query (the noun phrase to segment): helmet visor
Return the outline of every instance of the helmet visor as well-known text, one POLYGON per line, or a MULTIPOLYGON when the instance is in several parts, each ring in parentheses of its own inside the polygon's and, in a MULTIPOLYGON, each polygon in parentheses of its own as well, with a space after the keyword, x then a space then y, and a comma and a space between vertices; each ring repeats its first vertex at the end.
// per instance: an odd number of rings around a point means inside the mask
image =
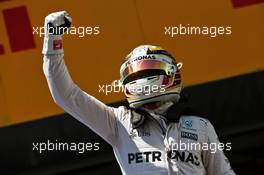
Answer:
POLYGON ((177 68, 176 66, 171 64, 156 60, 143 60, 135 62, 134 62, 125 67, 120 73, 121 73, 121 80, 122 84, 127 84, 125 83, 131 82, 126 80, 130 79, 128 78, 139 72, 146 72, 146 70, 156 70, 155 72, 159 74, 161 74, 161 72, 163 72, 167 75, 170 76, 174 74, 172 73, 175 73, 177 68))

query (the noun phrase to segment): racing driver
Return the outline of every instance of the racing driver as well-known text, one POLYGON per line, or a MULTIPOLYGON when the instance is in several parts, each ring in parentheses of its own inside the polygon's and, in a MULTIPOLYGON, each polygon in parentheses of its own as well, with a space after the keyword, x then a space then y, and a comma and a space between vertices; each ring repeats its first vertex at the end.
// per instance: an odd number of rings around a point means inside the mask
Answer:
POLYGON ((62 35, 71 24, 72 20, 66 11, 52 13, 45 18, 45 33, 43 49, 44 59, 43 67, 50 91, 55 102, 68 113, 94 131, 112 146, 116 158, 124 175, 191 175, 233 175, 235 174, 222 150, 218 149, 213 154, 210 150, 198 149, 180 149, 177 145, 181 143, 190 144, 219 143, 217 136, 213 127, 208 120, 194 115, 184 114, 184 110, 180 107, 181 101, 181 81, 180 70, 181 64, 176 62, 172 55, 160 47, 149 45, 143 45, 136 48, 126 57, 120 69, 120 73, 121 77, 117 84, 124 88, 125 93, 130 107, 121 106, 117 108, 107 106, 92 96, 83 91, 72 81, 64 61, 64 52, 62 46, 62 35), (145 88, 140 89, 140 87, 149 87, 145 88))

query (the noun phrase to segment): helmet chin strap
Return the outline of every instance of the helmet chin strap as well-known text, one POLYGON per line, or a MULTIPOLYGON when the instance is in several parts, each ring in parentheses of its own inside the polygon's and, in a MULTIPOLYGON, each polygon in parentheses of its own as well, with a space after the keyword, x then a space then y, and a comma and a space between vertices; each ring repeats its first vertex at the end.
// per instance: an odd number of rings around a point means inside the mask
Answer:
POLYGON ((142 106, 144 107, 144 108, 148 110, 154 110, 158 108, 159 107, 158 102, 150 102, 152 103, 148 103, 142 106))
POLYGON ((167 110, 168 110, 168 108, 172 106, 174 103, 172 101, 168 101, 166 102, 152 102, 144 105, 143 108, 147 110, 149 112, 153 112, 160 115, 165 115, 167 110))

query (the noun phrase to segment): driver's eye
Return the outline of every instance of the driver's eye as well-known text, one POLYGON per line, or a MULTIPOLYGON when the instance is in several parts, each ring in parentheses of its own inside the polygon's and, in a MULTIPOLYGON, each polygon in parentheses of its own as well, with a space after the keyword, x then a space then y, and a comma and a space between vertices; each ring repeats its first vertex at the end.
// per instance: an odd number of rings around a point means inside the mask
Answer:
POLYGON ((137 81, 134 81, 130 82, 130 84, 135 84, 136 82, 137 81))
POLYGON ((157 78, 155 77, 157 76, 153 76, 146 79, 150 80, 157 78))
POLYGON ((155 76, 160 75, 164 75, 166 74, 165 71, 161 70, 142 70, 144 71, 137 72, 133 74, 132 74, 129 76, 124 80, 124 84, 126 84, 133 81, 143 78, 149 77, 148 81, 149 80, 155 78, 155 76))

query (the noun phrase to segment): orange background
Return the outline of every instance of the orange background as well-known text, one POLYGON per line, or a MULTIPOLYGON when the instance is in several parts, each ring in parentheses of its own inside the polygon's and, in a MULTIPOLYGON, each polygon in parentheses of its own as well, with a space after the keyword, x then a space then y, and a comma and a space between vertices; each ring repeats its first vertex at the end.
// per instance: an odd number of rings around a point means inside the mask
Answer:
MULTIPOLYGON (((74 81, 84 90, 106 103, 118 101, 124 98, 123 94, 112 94, 107 96, 102 93, 98 93, 99 85, 108 84, 119 77, 119 68, 122 60, 131 49, 142 44, 150 44, 159 45, 168 50, 180 61, 184 64, 182 72, 184 85, 188 86, 250 72, 264 70, 264 3, 234 9, 230 0, 216 1, 205 0, 201 1, 182 1, 168 0, 164 1, 134 0, 120 0, 112 1, 94 0, 64 1, 60 0, 52 1, 15 0, 0 2, 0 11, 15 7, 26 6, 32 26, 39 27, 43 25, 44 17, 51 12, 65 10, 71 14, 74 26, 100 26, 100 35, 88 35, 82 39, 77 36, 64 36, 65 59, 74 81), (213 38, 201 35, 190 35, 170 37, 164 34, 164 26, 180 26, 178 24, 198 26, 232 26, 232 34, 213 38)), ((0 126, 26 121, 64 112, 52 101, 42 69, 42 38, 36 35, 34 36, 37 48, 13 53, 11 51, 4 22, 0 13, 0 43, 4 46, 6 53, 0 56, 0 126)))

